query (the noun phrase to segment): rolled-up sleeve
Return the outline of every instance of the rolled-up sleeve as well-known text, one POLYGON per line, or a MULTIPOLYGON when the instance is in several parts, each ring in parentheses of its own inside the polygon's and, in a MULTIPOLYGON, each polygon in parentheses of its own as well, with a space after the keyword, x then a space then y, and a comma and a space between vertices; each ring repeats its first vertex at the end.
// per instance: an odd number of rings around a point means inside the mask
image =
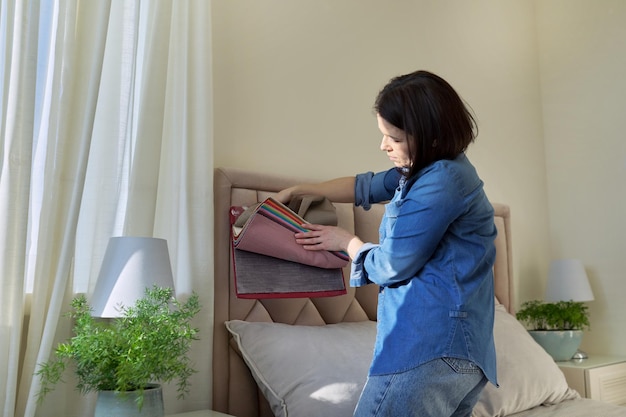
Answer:
POLYGON ((372 249, 378 246, 377 244, 369 243, 365 243, 359 250, 356 255, 351 265, 350 286, 354 287, 358 287, 367 285, 373 282, 369 280, 367 272, 364 267, 364 264, 367 253, 372 249))
POLYGON ((356 175, 355 188, 355 205, 363 207, 365 210, 369 210, 372 204, 390 200, 393 196, 402 175, 395 167, 391 169, 377 173, 369 172, 356 175))

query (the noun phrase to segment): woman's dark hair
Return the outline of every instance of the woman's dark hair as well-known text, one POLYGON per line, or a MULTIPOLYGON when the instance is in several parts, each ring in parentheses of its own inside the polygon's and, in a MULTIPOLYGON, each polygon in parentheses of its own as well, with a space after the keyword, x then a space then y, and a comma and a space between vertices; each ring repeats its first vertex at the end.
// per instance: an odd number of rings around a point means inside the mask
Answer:
POLYGON ((453 159, 466 150, 477 134, 476 122, 461 98, 452 87, 442 78, 427 71, 418 71, 393 78, 379 93, 375 101, 374 110, 388 123, 406 132, 410 159, 412 163, 407 176, 411 177, 421 169, 438 160, 445 159, 453 159))

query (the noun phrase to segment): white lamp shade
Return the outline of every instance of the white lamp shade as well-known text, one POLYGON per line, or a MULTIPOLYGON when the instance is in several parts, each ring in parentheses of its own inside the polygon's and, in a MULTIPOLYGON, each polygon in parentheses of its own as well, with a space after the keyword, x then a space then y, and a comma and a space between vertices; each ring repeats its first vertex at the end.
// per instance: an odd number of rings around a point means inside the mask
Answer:
POLYGON ((146 289, 154 286, 174 288, 171 264, 166 240, 157 238, 124 236, 110 238, 103 260, 102 265, 91 300, 92 315, 96 317, 112 318, 120 316, 120 306, 133 307, 137 300, 145 296, 146 289))
POLYGON ((545 295, 545 300, 549 302, 562 301, 575 301, 579 302, 592 301, 594 298, 585 269, 581 261, 577 259, 563 259, 552 261, 550 266, 547 285, 545 295))

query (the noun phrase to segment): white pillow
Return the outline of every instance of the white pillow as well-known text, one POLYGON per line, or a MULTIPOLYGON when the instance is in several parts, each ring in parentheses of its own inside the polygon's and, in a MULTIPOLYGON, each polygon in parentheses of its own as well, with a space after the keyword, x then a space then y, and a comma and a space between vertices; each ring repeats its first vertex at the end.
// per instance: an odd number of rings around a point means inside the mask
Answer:
POLYGON ((547 354, 543 348, 534 341, 527 331, 513 316, 508 313, 503 305, 497 304, 495 310, 494 336, 497 358, 497 366, 499 389, 489 383, 484 389, 478 403, 473 410, 472 417, 500 417, 532 408, 541 405, 548 405, 579 397, 578 393, 574 390, 569 388, 562 372, 552 358, 547 354))
MULTIPOLYGON (((245 360, 260 388, 270 404, 276 417, 305 417, 316 416, 351 417, 366 379, 372 356, 376 330, 374 322, 343 323, 323 326, 300 326, 275 323, 255 323, 234 320, 226 323, 227 328, 233 335, 245 360)), ((579 397, 577 392, 569 388, 563 374, 554 361, 532 338, 527 331, 502 305, 498 304, 495 309, 494 337, 496 348, 499 389, 488 383, 473 411, 472 417, 500 417, 542 405, 548 405, 579 397)))
POLYGON ((234 336, 242 355, 259 387, 268 401, 276 417, 316 417, 320 416, 351 417, 366 379, 373 352, 376 332, 376 323, 371 321, 344 323, 320 326, 303 326, 274 323, 250 322, 235 320, 226 322, 226 327, 234 336))

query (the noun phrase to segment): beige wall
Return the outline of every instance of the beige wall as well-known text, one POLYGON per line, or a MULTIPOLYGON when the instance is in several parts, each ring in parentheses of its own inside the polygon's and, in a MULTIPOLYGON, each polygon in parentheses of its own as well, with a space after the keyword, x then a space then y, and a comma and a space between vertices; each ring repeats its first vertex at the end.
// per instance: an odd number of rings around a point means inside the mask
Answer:
POLYGON ((626 2, 620 0, 584 1, 552 0, 537 2, 537 21, 540 44, 541 81, 549 199, 550 248, 554 257, 569 257, 580 258, 587 268, 595 298, 589 305, 592 316, 592 331, 583 339, 583 347, 589 351, 626 354, 626 334, 625 330, 626 260, 626 116, 626 2))
MULTIPOLYGON (((554 194, 554 181, 547 181, 546 167, 557 170, 553 163, 546 163, 543 121, 541 87, 545 88, 546 79, 541 83, 540 65, 549 61, 539 49, 535 3, 530 0, 478 0, 470 2, 451 0, 380 1, 374 0, 213 0, 215 119, 215 166, 229 166, 322 179, 389 167, 389 162, 378 149, 380 137, 372 110, 373 98, 390 77, 418 69, 431 70, 446 78, 473 108, 479 121, 480 135, 468 153, 485 182, 490 200, 509 204, 512 210, 514 241, 514 272, 518 281, 517 302, 542 297, 547 266, 552 256, 563 250, 555 242, 571 239, 565 234, 568 224, 548 223, 548 184, 554 194)), ((538 9, 545 14, 567 11, 563 0, 538 9)), ((594 336, 603 326, 594 321, 594 336)), ((593 280, 602 279, 599 269, 593 280)), ((548 138, 554 135, 546 128, 548 138)))

